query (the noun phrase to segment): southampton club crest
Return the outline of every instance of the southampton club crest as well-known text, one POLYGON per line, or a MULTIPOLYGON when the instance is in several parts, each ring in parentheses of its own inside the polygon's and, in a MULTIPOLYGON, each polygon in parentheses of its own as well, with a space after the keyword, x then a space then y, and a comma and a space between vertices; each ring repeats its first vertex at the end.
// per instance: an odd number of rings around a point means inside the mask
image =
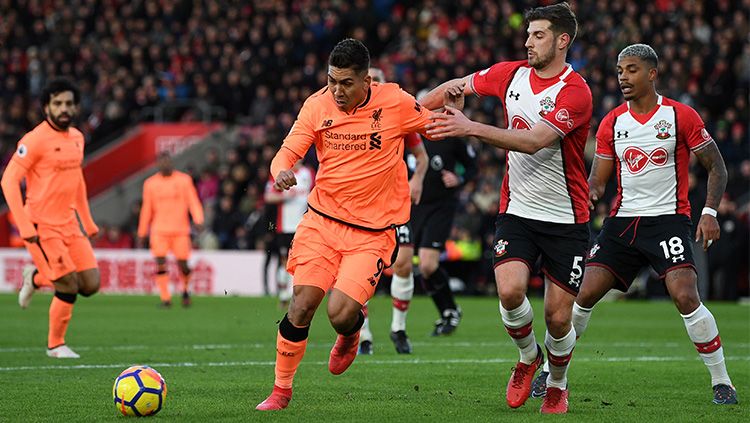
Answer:
POLYGON ((507 251, 506 252, 506 247, 508 244, 508 242, 502 239, 499 239, 495 245, 494 249, 495 255, 495 257, 500 257, 504 255, 507 251))
POLYGON ((539 115, 543 117, 550 112, 555 109, 555 102, 548 96, 546 97, 540 101, 540 105, 542 109, 539 111, 539 115))
POLYGON ((670 130, 673 125, 665 120, 660 120, 654 127, 657 131, 656 137, 661 140, 667 139, 667 138, 671 137, 670 130))

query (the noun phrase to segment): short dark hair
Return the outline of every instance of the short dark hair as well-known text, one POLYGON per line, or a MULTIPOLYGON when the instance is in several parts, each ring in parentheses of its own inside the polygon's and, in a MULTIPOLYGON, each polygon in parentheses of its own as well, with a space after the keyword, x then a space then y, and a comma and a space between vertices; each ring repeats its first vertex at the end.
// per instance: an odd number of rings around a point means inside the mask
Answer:
POLYGON ((562 2, 557 4, 530 9, 526 11, 524 17, 526 26, 532 21, 541 20, 548 20, 551 24, 550 28, 553 32, 555 36, 566 33, 571 37, 571 45, 576 36, 578 27, 577 20, 575 15, 567 2, 562 2))
POLYGON ((370 55, 366 46, 357 39, 348 38, 339 42, 332 51, 329 58, 329 65, 335 67, 345 69, 352 69, 357 73, 367 72, 370 66, 370 55))
POLYGON ((42 92, 41 99, 42 105, 48 105, 52 97, 59 94, 70 90, 73 94, 74 104, 79 104, 80 100, 80 92, 76 85, 66 78, 58 77, 49 81, 44 88, 42 92))
POLYGON ((653 68, 658 68, 658 56, 654 49, 650 45, 644 44, 633 44, 624 48, 618 55, 618 62, 625 57, 636 57, 648 64, 653 68))

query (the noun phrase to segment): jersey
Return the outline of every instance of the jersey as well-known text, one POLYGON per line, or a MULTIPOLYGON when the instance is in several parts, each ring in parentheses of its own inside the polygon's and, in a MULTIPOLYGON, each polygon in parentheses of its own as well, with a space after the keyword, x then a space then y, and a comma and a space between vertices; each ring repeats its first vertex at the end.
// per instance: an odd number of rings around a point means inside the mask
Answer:
POLYGON ((673 100, 659 96, 655 107, 648 114, 638 115, 631 110, 628 101, 608 113, 602 121, 596 134, 597 144, 596 155, 601 159, 614 160, 617 180, 617 192, 610 216, 625 217, 683 214, 690 217, 690 204, 688 198, 689 150, 698 150, 713 142, 702 120, 695 110, 688 106, 673 100))
POLYGON ((392 83, 372 83, 363 103, 347 113, 338 108, 328 88, 321 89, 306 100, 290 132, 272 164, 272 176, 276 176, 283 166, 279 160, 287 149, 298 159, 304 156, 310 146, 314 144, 319 162, 315 185, 308 199, 308 204, 313 210, 346 223, 372 229, 382 229, 394 225, 401 225, 409 220, 410 198, 406 167, 403 157, 404 146, 403 137, 412 132, 424 132, 431 113, 397 85, 392 83))
MULTIPOLYGON (((297 184, 288 190, 282 191, 281 194, 284 198, 278 205, 277 209, 276 232, 278 233, 291 234, 295 233, 298 225, 307 209, 307 198, 313 186, 314 178, 313 173, 311 169, 303 166, 294 171, 295 177, 297 184)), ((273 190, 273 183, 270 179, 266 185, 266 192, 273 190)))
POLYGON ((91 217, 87 200, 86 189, 81 166, 83 161, 84 143, 83 134, 74 127, 60 132, 44 120, 18 142, 17 149, 3 175, 3 190, 22 237, 27 238, 36 234, 36 225, 44 225, 50 227, 60 227, 77 224, 76 211, 84 228, 90 236, 98 230, 91 217), (26 180, 26 201, 23 205, 20 191, 20 181, 24 176, 26 180))
POLYGON ((448 139, 436 142, 426 142, 425 146, 429 159, 428 168, 424 178, 422 194, 420 204, 424 204, 436 202, 455 202, 460 186, 449 188, 443 183, 442 174, 444 170, 456 173, 463 183, 473 180, 477 173, 476 154, 472 146, 460 139, 448 139), (462 173, 457 170, 459 165, 464 168, 462 173))
POLYGON ((189 214, 196 224, 203 224, 204 218, 203 210, 191 177, 183 172, 174 171, 168 177, 158 173, 145 180, 143 187, 143 202, 139 219, 138 232, 138 237, 145 237, 148 233, 164 235, 189 235, 190 231, 189 214))
POLYGON ((491 67, 473 74, 470 81, 472 89, 477 95, 498 97, 503 103, 506 129, 530 129, 539 122, 548 125, 560 136, 560 140, 534 154, 508 151, 506 163, 506 173, 501 190, 500 213, 508 213, 530 219, 556 223, 586 223, 589 218, 587 203, 588 187, 584 159, 584 151, 592 113, 592 97, 585 80, 568 65, 560 74, 551 78, 542 78, 524 61, 497 63, 491 67))

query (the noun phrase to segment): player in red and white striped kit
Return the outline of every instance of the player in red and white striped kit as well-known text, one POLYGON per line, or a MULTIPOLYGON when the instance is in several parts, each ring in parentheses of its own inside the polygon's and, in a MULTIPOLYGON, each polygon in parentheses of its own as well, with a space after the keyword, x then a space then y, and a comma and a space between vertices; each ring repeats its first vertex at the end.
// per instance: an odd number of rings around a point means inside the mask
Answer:
POLYGON ((691 150, 708 173, 706 204, 696 230, 695 239, 702 242, 705 250, 721 235, 715 214, 727 182, 726 169, 717 145, 705 128, 700 116, 691 107, 660 95, 656 91, 658 56, 649 45, 635 44, 624 48, 618 57, 617 70, 620 87, 626 101, 604 117, 597 133, 597 149, 590 179, 590 200, 595 203, 602 196, 606 184, 613 172, 617 179, 617 192, 614 206, 589 254, 582 286, 574 305, 573 324, 579 337, 585 330, 593 307, 612 287, 625 292, 641 267, 650 264, 664 281, 667 289, 683 319, 689 336, 710 373, 714 395, 713 402, 719 404, 737 404, 737 396, 726 369, 721 341, 715 319, 699 298, 696 273, 692 255, 692 235, 688 194, 688 163, 691 150))

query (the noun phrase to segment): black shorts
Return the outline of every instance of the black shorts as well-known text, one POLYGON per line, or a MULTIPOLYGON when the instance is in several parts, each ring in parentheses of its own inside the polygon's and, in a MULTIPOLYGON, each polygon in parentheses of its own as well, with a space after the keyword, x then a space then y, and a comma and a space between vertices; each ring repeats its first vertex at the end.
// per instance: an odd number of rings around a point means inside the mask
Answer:
POLYGON ((412 239, 415 249, 424 248, 430 248, 442 250, 450 234, 457 205, 455 201, 451 200, 446 202, 436 202, 425 204, 421 204, 412 206, 410 222, 413 230, 413 235, 412 239))
POLYGON ((551 281, 572 295, 576 295, 582 281, 585 256, 588 249, 589 235, 588 225, 584 223, 578 224, 566 224, 547 222, 523 218, 518 216, 503 213, 497 216, 494 246, 494 268, 509 261, 520 261, 526 264, 533 273, 536 260, 541 256, 541 270, 551 281))
POLYGON ((397 227, 398 239, 398 244, 407 247, 413 247, 412 234, 412 229, 411 224, 408 222, 405 224, 397 227))
POLYGON ((617 290, 626 291, 642 267, 650 264, 662 280, 670 270, 686 267, 695 268, 692 249, 691 222, 689 217, 682 215, 664 215, 652 217, 610 217, 605 220, 602 229, 589 253, 586 266, 596 266, 606 268, 617 278, 617 290))

